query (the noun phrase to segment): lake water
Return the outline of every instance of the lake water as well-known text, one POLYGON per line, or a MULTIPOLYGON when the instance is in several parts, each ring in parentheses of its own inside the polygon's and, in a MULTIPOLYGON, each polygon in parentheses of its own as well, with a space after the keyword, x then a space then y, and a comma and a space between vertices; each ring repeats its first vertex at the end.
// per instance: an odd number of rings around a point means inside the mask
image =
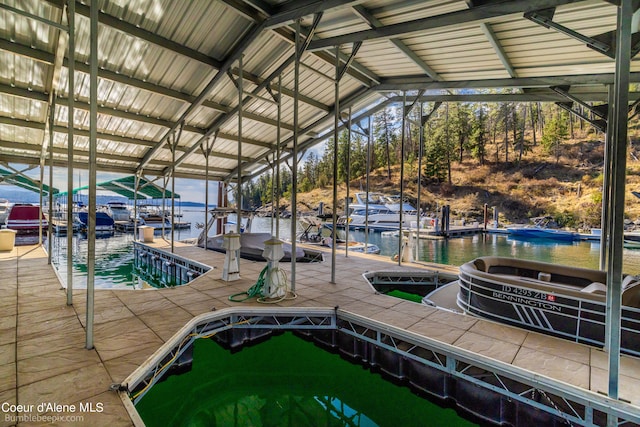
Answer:
MULTIPOLYGON (((569 243, 539 240, 535 241, 517 240, 501 234, 479 234, 471 236, 441 240, 419 240, 420 260, 443 264, 460 265, 477 257, 490 255, 514 257, 589 268, 599 268, 599 242, 583 241, 569 243)), ((131 288, 135 280, 132 274, 133 259, 132 254, 133 233, 117 233, 113 236, 96 240, 96 273, 95 282, 97 288, 131 288)), ((86 287, 86 266, 87 238, 77 234, 73 239, 74 267, 74 287, 79 288, 86 287)), ((204 223, 204 211, 190 210, 182 210, 182 221, 192 222, 189 230, 175 230, 175 240, 197 237, 200 232, 195 223, 204 223)), ((66 236, 53 236, 53 262, 58 269, 62 279, 66 279, 66 236)), ((369 233, 369 242, 378 245, 381 249, 381 256, 390 257, 398 252, 398 237, 387 237, 377 233, 369 233)), ((625 249, 623 253, 624 272, 630 274, 640 274, 640 249, 625 249)), ((253 218, 251 232, 271 232, 271 218, 253 218)), ((280 237, 287 240, 291 234, 291 222, 287 219, 280 219, 280 237)), ((364 241, 364 231, 350 231, 350 237, 356 240, 364 241)), ((303 230, 298 226, 298 232, 303 230)))

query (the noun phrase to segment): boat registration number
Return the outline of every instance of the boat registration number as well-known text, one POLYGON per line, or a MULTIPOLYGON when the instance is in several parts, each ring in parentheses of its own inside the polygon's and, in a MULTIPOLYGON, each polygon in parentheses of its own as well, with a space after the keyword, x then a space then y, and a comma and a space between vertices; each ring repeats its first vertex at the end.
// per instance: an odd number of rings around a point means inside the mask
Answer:
POLYGON ((555 301, 555 295, 550 294, 530 289, 523 288, 510 286, 506 285, 502 285, 502 289, 501 289, 503 293, 508 293, 524 297, 553 302, 555 301))

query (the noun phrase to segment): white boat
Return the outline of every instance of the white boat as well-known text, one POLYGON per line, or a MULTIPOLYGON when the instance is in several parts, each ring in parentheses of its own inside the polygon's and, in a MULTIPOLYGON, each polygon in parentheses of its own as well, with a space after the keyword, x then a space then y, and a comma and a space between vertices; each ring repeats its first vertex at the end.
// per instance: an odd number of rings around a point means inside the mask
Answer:
POLYGON ((44 214, 40 212, 40 207, 29 204, 14 204, 11 209, 7 221, 7 228, 15 230, 20 234, 38 233, 41 224, 44 230, 49 226, 44 214))
POLYGON ((299 242, 313 244, 331 247, 336 244, 336 250, 345 250, 347 247, 349 251, 371 254, 380 254, 380 248, 376 245, 372 243, 366 243, 352 240, 346 241, 344 233, 338 230, 334 233, 331 225, 325 223, 314 217, 303 217, 298 220, 304 229, 297 237, 299 242))
POLYGON ((397 230, 401 228, 410 228, 412 224, 417 222, 418 218, 418 213, 415 207, 407 203, 401 203, 398 196, 391 196, 380 193, 367 193, 360 192, 355 194, 356 202, 349 205, 349 214, 338 219, 337 225, 343 227, 348 225, 350 229, 363 229, 367 227, 372 230, 383 231, 397 230), (402 211, 402 224, 400 224, 400 214, 402 211))
POLYGON ((126 204, 126 203, 119 201, 109 201, 106 205, 107 210, 108 214, 112 217, 114 221, 129 221, 131 218, 131 213, 126 204))
POLYGON ((0 198, 0 226, 4 225, 6 222, 9 215, 9 212, 11 207, 11 203, 6 199, 0 198))

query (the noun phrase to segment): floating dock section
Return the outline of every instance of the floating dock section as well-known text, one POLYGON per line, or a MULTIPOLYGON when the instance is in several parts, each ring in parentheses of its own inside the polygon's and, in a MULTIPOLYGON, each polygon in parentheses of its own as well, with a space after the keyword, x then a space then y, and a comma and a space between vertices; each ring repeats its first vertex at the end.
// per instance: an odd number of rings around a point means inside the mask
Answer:
POLYGON ((544 378, 526 370, 377 321, 339 309, 301 308, 251 308, 233 307, 195 317, 146 362, 119 385, 120 395, 133 420, 143 425, 134 405, 172 368, 174 361, 184 360, 195 339, 212 337, 226 347, 237 348, 254 341, 267 339, 278 330, 291 330, 327 349, 338 353, 345 358, 380 373, 389 380, 441 401, 453 401, 459 409, 487 422, 498 424, 559 426, 564 425, 606 425, 608 417, 616 419, 616 425, 640 424, 640 413, 632 406, 624 402, 612 400, 556 380, 544 378))

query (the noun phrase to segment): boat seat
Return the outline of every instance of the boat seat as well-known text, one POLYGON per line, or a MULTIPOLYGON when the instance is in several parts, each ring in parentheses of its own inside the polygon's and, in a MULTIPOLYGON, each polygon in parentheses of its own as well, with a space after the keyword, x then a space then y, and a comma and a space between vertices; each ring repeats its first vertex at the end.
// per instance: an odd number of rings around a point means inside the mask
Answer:
POLYGON ((622 297, 622 305, 629 307, 640 308, 640 280, 637 279, 629 284, 628 284, 626 288, 623 288, 622 297))
POLYGON ((640 283, 640 277, 632 275, 628 275, 623 279, 621 284, 621 288, 623 292, 628 288, 630 288, 634 286, 638 283, 640 283))
POLYGON ((596 294, 602 294, 602 295, 606 294, 606 292, 607 288, 605 284, 598 282, 594 282, 580 290, 582 292, 596 294))
POLYGON ((486 264, 484 260, 478 258, 479 259, 475 259, 473 262, 475 266, 478 271, 487 272, 487 268, 486 264))

